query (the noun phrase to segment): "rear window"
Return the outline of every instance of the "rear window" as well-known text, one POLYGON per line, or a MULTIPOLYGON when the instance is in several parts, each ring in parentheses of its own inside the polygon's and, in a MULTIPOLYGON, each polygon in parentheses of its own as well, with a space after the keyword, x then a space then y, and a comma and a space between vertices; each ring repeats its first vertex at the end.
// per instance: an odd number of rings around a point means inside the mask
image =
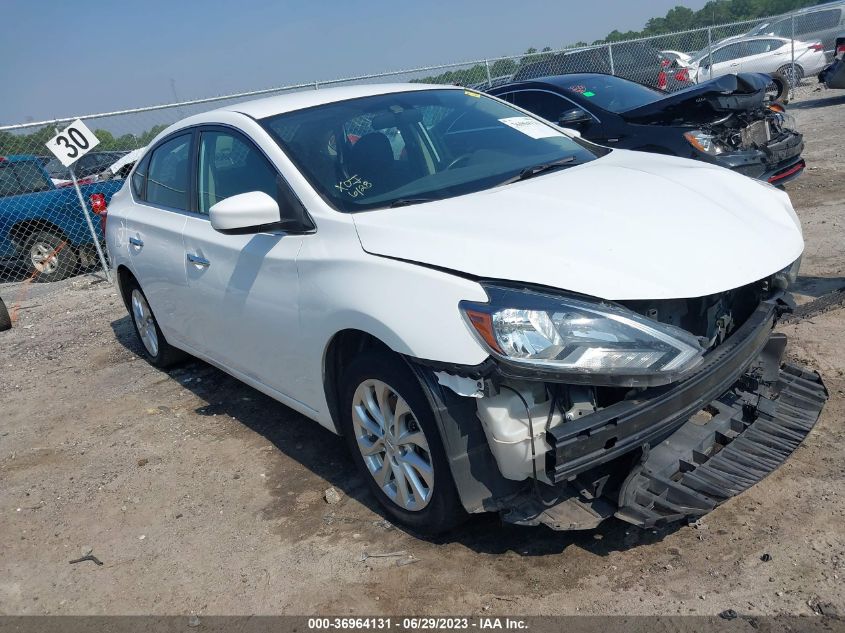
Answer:
POLYGON ((666 96, 662 93, 634 82, 610 75, 599 75, 601 76, 574 77, 569 81, 560 84, 566 92, 587 100, 599 107, 610 112, 621 113, 656 101, 666 96))
POLYGON ((15 195, 44 191, 53 188, 42 171, 34 162, 28 161, 21 162, 8 162, 0 163, 0 197, 5 197, 15 195))

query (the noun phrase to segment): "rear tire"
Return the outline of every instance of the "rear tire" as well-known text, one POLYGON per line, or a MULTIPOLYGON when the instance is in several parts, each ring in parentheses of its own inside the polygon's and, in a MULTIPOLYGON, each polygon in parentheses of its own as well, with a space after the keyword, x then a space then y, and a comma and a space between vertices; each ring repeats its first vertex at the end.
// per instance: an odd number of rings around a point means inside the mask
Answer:
POLYGON ((65 237, 49 231, 37 231, 26 241, 24 249, 28 267, 36 282, 50 282, 62 280, 73 274, 78 264, 78 260, 75 250, 65 237))
POLYGON ((341 389, 341 429, 356 464, 370 489, 391 519, 419 533, 434 535, 447 531, 465 520, 467 515, 460 501, 433 413, 420 383, 400 357, 381 351, 366 351, 354 359, 343 375, 341 389))
POLYGON ((804 76, 804 70, 800 65, 796 64, 794 66, 794 76, 793 73, 793 68, 792 64, 787 64, 777 69, 776 73, 783 75, 787 80, 790 86, 794 88, 800 83, 804 76))
POLYGON ((11 329, 12 325, 10 316, 4 303, 1 297, 0 299, 0 332, 5 331, 11 329))
POLYGON ((164 337, 144 294, 137 281, 133 278, 126 285, 126 301, 135 332, 144 351, 144 356, 154 366, 164 369, 186 360, 188 356, 185 352, 171 346, 164 337))

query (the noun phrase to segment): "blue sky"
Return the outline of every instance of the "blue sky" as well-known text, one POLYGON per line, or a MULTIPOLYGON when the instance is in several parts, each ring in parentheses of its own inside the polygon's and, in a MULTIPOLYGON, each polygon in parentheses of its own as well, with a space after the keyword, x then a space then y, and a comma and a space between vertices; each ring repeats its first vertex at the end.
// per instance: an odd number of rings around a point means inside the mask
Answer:
POLYGON ((4 53, 0 74, 3 96, 0 100, 0 124, 98 112, 173 101, 173 86, 180 100, 301 82, 518 53, 529 47, 557 47, 580 40, 591 41, 614 29, 640 28, 649 17, 660 16, 678 3, 698 10, 706 0, 556 0, 415 0, 303 1, 221 0, 4 0, 0 32, 4 53))

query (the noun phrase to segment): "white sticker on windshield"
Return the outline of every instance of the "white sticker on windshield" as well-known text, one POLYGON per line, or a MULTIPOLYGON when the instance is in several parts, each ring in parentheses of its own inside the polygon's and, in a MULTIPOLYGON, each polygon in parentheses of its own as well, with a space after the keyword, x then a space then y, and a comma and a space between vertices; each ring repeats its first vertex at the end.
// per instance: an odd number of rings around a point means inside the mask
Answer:
POLYGON ((513 128, 534 139, 538 139, 561 136, 566 136, 549 126, 530 117, 521 116, 499 119, 500 122, 513 128))

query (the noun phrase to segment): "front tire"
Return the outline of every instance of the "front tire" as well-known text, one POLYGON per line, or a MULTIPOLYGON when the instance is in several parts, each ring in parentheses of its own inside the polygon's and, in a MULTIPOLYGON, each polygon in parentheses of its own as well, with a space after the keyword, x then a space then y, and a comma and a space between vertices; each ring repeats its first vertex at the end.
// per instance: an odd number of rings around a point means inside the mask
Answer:
POLYGON ((185 352, 173 347, 168 343, 163 335, 145 296, 138 283, 133 279, 127 285, 126 290, 127 304, 135 331, 147 359, 152 365, 164 369, 185 360, 188 356, 185 352))
POLYGON ((465 519, 466 514, 460 502, 432 410, 419 382, 401 358, 384 352, 368 351, 354 359, 343 375, 341 406, 341 429, 357 466, 372 492, 391 518, 417 532, 432 535, 447 531, 465 519))
POLYGON ((62 280, 73 274, 78 264, 78 260, 75 251, 66 238, 50 231, 37 231, 27 241, 24 248, 27 262, 31 274, 36 282, 50 282, 62 280))

